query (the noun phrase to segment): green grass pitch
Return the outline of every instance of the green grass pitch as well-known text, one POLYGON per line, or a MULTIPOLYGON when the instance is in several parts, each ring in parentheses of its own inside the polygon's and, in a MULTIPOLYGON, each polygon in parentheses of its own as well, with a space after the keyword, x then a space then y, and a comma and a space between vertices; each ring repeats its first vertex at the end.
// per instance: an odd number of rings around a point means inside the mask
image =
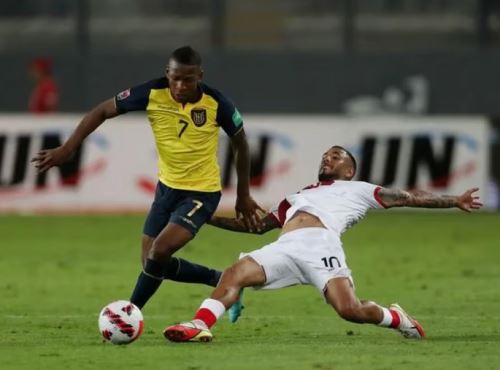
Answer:
MULTIPOLYGON (((428 337, 423 341, 408 341, 391 330, 365 325, 357 325, 341 321, 313 287, 294 287, 276 291, 245 291, 245 312, 237 324, 230 324, 224 316, 214 330, 215 338, 212 343, 189 343, 177 344, 166 342, 161 333, 166 325, 191 318, 200 303, 211 291, 210 287, 165 282, 144 310, 145 332, 138 341, 128 346, 116 346, 102 342, 97 329, 97 313, 108 302, 129 297, 139 271, 139 246, 143 216, 86 216, 60 217, 0 216, 0 369, 184 369, 188 370, 217 369, 317 369, 500 369, 500 214, 466 214, 459 212, 411 213, 390 211, 371 214, 359 225, 345 234, 343 242, 359 296, 385 304, 398 302, 422 323, 428 337)), ((235 260, 240 252, 255 249, 274 239, 278 233, 257 236, 232 233, 207 226, 180 254, 186 258, 222 269, 235 260)))

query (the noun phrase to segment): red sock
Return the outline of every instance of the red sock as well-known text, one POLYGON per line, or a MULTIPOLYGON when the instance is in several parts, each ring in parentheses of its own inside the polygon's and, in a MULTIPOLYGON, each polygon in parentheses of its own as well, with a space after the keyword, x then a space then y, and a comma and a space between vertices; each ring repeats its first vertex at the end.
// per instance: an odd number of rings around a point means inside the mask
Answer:
POLYGON ((401 320, 399 314, 394 310, 379 306, 383 313, 383 318, 381 322, 378 325, 385 327, 396 328, 398 328, 400 324, 401 320))
POLYGON ((389 309, 389 311, 392 316, 392 321, 390 325, 390 327, 394 328, 398 328, 401 320, 399 315, 395 310, 389 309))
POLYGON ((200 320, 205 323, 208 328, 211 328, 216 322, 220 316, 222 316, 226 309, 224 305, 220 301, 213 299, 209 298, 204 301, 196 313, 194 319, 196 320, 200 320))
POLYGON ((196 313, 194 319, 200 320, 204 322, 208 328, 210 328, 216 323, 217 319, 217 318, 213 312, 206 308, 200 308, 196 313))

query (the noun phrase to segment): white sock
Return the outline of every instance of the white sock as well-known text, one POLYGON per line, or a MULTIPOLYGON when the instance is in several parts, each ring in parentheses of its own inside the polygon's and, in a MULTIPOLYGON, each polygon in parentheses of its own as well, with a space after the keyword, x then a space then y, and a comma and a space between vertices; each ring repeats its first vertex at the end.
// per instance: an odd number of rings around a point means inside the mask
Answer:
POLYGON ((382 321, 378 324, 379 326, 388 327, 392 327, 393 317, 389 309, 379 306, 383 313, 383 317, 382 321))
POLYGON ((219 300, 208 298, 203 301, 194 318, 194 322, 199 320, 203 322, 210 329, 224 313, 226 310, 225 306, 219 300))
POLYGON ((221 316, 223 315, 226 310, 225 306, 219 301, 214 299, 208 298, 202 302, 200 308, 206 308, 210 310, 216 317, 217 319, 221 316))

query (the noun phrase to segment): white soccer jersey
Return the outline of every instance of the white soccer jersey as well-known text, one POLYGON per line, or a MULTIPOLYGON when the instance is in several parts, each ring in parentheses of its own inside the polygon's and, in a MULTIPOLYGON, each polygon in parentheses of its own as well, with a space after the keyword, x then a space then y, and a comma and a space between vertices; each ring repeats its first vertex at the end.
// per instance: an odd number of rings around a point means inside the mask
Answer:
POLYGON ((287 196, 279 205, 273 208, 271 212, 283 226, 298 211, 303 211, 311 214, 319 218, 326 228, 336 233, 339 237, 347 229, 359 221, 366 213, 371 208, 380 208, 385 206, 378 196, 379 186, 365 182, 357 181, 352 181, 331 180, 316 183, 307 187, 295 194, 287 196))

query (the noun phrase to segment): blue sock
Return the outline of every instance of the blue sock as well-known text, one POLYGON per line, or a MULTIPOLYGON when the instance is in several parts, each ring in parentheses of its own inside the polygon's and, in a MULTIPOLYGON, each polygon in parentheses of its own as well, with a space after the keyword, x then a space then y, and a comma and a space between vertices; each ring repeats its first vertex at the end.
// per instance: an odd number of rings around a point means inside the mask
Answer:
POLYGON ((164 269, 164 264, 160 262, 151 259, 147 259, 145 264, 144 269, 140 274, 130 300, 134 304, 141 309, 153 295, 161 284, 163 279, 162 272, 164 269))
POLYGON ((179 282, 194 283, 203 284, 215 287, 220 279, 222 272, 179 258, 172 256, 165 270, 163 275, 165 279, 167 279, 179 282))

